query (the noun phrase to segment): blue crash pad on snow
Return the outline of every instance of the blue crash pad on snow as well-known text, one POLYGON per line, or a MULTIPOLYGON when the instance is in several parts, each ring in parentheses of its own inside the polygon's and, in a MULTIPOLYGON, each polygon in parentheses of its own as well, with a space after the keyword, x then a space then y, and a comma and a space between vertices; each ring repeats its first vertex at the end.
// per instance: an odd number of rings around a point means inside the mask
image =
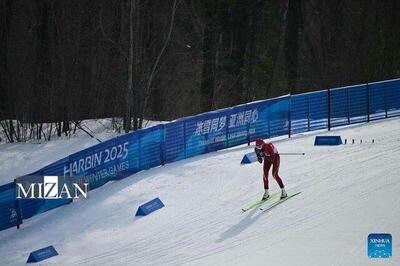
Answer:
POLYGON ((314 144, 315 146, 324 145, 340 145, 342 144, 342 140, 340 136, 317 136, 316 135, 314 144))
POLYGON ((163 207, 164 207, 164 205, 159 198, 156 198, 140 206, 139 207, 137 211, 136 216, 145 216, 163 207))
POLYGON ((255 153, 256 152, 253 152, 245 154, 241 162, 241 164, 250 164, 257 161, 257 157, 255 153))
POLYGON ((49 246, 44 248, 31 252, 27 261, 27 263, 39 262, 40 261, 44 260, 53 256, 57 256, 58 254, 56 250, 55 250, 53 246, 49 246))

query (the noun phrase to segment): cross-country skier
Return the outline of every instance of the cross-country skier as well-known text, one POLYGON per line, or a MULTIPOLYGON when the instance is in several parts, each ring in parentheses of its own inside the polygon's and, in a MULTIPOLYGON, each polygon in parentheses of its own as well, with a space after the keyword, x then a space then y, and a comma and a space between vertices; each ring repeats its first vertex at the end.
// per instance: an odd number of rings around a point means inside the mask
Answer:
POLYGON ((264 142, 261 138, 256 140, 255 152, 257 156, 258 160, 260 164, 264 161, 263 170, 263 180, 265 192, 261 200, 265 200, 269 198, 269 194, 268 173, 272 164, 272 177, 276 180, 278 184, 281 189, 281 199, 282 199, 288 196, 285 190, 284 185, 280 176, 279 175, 280 157, 278 151, 274 145, 270 142, 264 142))

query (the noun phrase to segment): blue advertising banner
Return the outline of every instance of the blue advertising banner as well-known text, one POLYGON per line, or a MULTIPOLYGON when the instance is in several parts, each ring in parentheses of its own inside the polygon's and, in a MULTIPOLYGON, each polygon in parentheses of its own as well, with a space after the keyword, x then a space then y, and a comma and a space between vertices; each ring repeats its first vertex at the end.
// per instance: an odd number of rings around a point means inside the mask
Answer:
POLYGON ((14 183, 8 183, 8 184, 1 186, 0 187, 0 230, 3 230, 10 227, 16 226, 18 222, 17 208, 16 204, 15 195, 15 187, 14 183))
POLYGON ((174 122, 166 124, 164 128, 164 154, 165 162, 168 163, 184 159, 186 158, 185 145, 186 141, 185 140, 185 123, 181 121, 182 122, 174 122))

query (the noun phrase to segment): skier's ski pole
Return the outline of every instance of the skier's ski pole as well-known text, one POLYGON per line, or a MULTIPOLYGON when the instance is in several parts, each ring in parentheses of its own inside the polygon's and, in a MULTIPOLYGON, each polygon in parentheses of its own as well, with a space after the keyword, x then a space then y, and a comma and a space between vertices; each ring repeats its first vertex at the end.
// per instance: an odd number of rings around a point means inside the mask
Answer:
MULTIPOLYGON (((277 153, 280 155, 305 155, 305 153, 277 153)), ((269 157, 272 155, 265 155, 263 156, 269 157)))
POLYGON ((279 153, 279 155, 305 155, 304 151, 303 153, 279 153))

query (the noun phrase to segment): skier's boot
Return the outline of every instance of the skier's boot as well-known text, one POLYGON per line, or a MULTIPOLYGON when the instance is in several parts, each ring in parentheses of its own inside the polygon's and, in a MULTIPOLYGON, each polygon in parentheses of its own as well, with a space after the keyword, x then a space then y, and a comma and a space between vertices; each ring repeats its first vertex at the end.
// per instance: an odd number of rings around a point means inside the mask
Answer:
POLYGON ((287 194, 284 188, 282 188, 281 191, 281 195, 280 199, 283 199, 287 197, 287 194))
POLYGON ((268 199, 269 198, 269 194, 268 190, 265 190, 265 192, 262 198, 263 201, 268 199))

